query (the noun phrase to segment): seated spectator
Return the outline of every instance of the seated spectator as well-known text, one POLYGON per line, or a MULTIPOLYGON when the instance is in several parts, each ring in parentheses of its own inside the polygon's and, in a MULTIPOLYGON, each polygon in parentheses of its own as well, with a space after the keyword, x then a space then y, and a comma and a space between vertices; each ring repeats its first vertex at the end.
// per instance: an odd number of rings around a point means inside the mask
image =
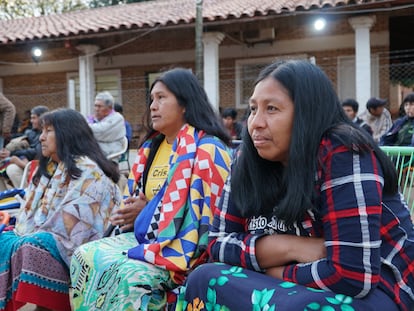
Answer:
POLYGON ((372 136, 373 136, 375 142, 379 143, 381 136, 385 134, 392 126, 392 121, 390 112, 385 108, 386 103, 387 105, 387 100, 373 97, 367 101, 366 106, 366 110, 360 115, 361 119, 365 121, 371 128, 373 132, 372 136))
POLYGON ((13 103, 5 97, 3 93, 0 92, 0 148, 1 149, 10 141, 11 137, 12 128, 16 113, 16 109, 13 103))
POLYGON ((15 116, 11 130, 11 139, 15 137, 19 136, 18 130, 20 122, 19 116, 16 112, 15 116))
POLYGON ((408 94, 403 100, 402 104, 404 107, 405 115, 395 121, 389 131, 381 137, 380 145, 397 146, 414 146, 414 92, 408 94))
POLYGON ((123 116, 119 113, 113 110, 114 102, 112 95, 108 92, 101 92, 96 95, 94 107, 95 113, 93 117, 89 119, 90 126, 93 132, 93 133, 105 155, 106 156, 119 151, 123 150, 123 142, 126 135, 125 125, 123 116))
POLYGON ((346 99, 346 100, 342 102, 342 107, 345 113, 352 122, 358 125, 364 129, 372 136, 373 132, 370 126, 364 121, 357 116, 359 105, 357 101, 353 99, 346 99))
POLYGON ((31 128, 31 116, 32 110, 26 110, 22 119, 19 123, 19 124, 17 131, 17 136, 24 135, 25 131, 31 128))
POLYGON ((248 119, 248 135, 244 135, 240 153, 234 163, 211 227, 208 251, 211 262, 200 266, 190 273, 175 310, 273 310, 277 311, 322 310, 366 310, 409 311, 414 307, 414 271, 413 267, 414 249, 414 230, 409 211, 398 189, 398 180, 394 165, 368 134, 347 119, 343 111, 331 82, 320 68, 305 60, 290 60, 271 64, 264 68, 257 79, 249 103, 251 113, 248 119))
POLYGON ((41 152, 41 145, 39 139, 41 132, 40 116, 49 110, 47 106, 36 106, 31 111, 31 115, 30 120, 32 127, 26 130, 23 136, 12 139, 6 147, 0 151, 0 158, 3 162, 2 170, 3 172, 0 178, 0 190, 3 191, 7 189, 6 183, 8 178, 10 180, 12 188, 16 188, 20 187, 21 180, 23 175, 23 171, 26 164, 30 161, 35 159, 41 152))
MULTIPOLYGON (((132 128, 129 122, 125 119, 125 122, 126 136, 128 140, 128 145, 130 145, 132 137, 132 128)), ((114 104, 114 110, 119 113, 123 116, 123 109, 122 105, 116 102, 114 104)))
POLYGON ((151 125, 147 138, 138 150, 138 155, 131 172, 127 190, 129 196, 125 201, 126 206, 118 211, 111 220, 113 224, 120 225, 123 230, 133 228, 135 232, 124 233, 117 236, 86 244, 76 250, 71 262, 72 289, 71 301, 74 310, 162 310, 166 302, 166 292, 182 283, 189 270, 200 260, 207 247, 207 235, 213 211, 218 203, 224 183, 229 171, 229 150, 230 139, 221 121, 214 112, 205 92, 194 75, 189 70, 177 68, 164 73, 155 80, 151 87, 151 103, 147 107, 147 127, 151 125))
POLYGON ((241 134, 243 126, 238 122, 236 121, 237 115, 237 111, 233 108, 226 108, 222 113, 222 117, 225 128, 227 129, 232 139, 237 140, 241 139, 241 134))
POLYGON ((36 304, 40 310, 70 311, 69 295, 69 273, 68 266, 74 249, 85 242, 101 238, 109 222, 109 216, 122 202, 122 197, 116 183, 119 177, 116 164, 106 159, 96 141, 90 128, 82 115, 74 110, 60 109, 44 114, 41 118, 42 132, 40 136, 42 156, 39 161, 39 168, 27 190, 24 204, 19 213, 14 231, 3 232, 0 236, 0 310, 17 310, 26 303, 36 304))
MULTIPOLYGON (((128 175, 130 170, 129 157, 129 147, 131 143, 132 135, 132 128, 129 122, 125 119, 125 125, 126 135, 128 142, 128 146, 126 152, 119 157, 118 160, 118 164, 121 175, 121 179, 118 185, 120 189, 124 189, 126 184, 128 175)), ((114 110, 122 115, 123 115, 123 109, 122 105, 116 102, 114 104, 114 110)))

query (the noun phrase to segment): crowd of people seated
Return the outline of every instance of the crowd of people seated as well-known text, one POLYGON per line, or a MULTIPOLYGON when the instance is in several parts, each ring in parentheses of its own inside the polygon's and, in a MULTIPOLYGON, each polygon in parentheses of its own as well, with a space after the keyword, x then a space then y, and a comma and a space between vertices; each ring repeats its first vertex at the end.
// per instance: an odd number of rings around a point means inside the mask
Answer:
POLYGON ((414 93, 404 98, 405 116, 389 125, 383 99, 372 98, 368 101, 366 116, 357 117, 358 103, 352 99, 340 103, 329 80, 319 67, 304 61, 291 60, 270 64, 260 73, 249 101, 249 114, 245 126, 236 121, 237 110, 227 109, 220 115, 212 108, 205 91, 193 73, 183 68, 170 69, 158 76, 150 87, 150 100, 146 108, 144 127, 147 131, 138 149, 125 187, 121 185, 118 163, 108 159, 108 155, 120 149, 119 141, 130 134, 121 109, 108 91, 95 96, 94 115, 86 117, 71 109, 52 110, 36 107, 31 110, 32 131, 38 131, 37 153, 39 166, 28 187, 13 230, 0 233, 0 311, 17 310, 27 303, 35 304, 38 310, 165 310, 166 306, 173 310, 240 310, 260 308, 280 310, 328 309, 333 310, 408 310, 414 306, 414 273, 410 263, 414 260, 413 224, 398 189, 394 166, 378 146, 393 138, 392 144, 411 143, 414 93), (177 300, 167 305, 167 297, 176 295, 177 300), (232 140, 241 141, 234 153, 232 140))
POLYGON ((12 139, 0 152, 1 167, 0 172, 0 192, 11 188, 19 188, 20 186, 23 175, 23 171, 27 163, 37 158, 41 151, 41 144, 39 139, 41 131, 40 117, 49 110, 47 106, 36 106, 31 109, 30 120, 31 127, 26 129, 24 133, 12 139))
POLYGON ((1 254, 0 259, 0 310, 17 310, 26 303, 31 303, 45 309, 67 311, 71 310, 69 300, 69 264, 74 250, 82 244, 102 237, 109 223, 111 213, 122 205, 122 196, 117 185, 119 174, 116 164, 105 157, 84 117, 80 113, 70 109, 59 109, 41 115, 41 132, 40 136, 41 152, 38 169, 26 191, 25 201, 20 208, 16 223, 15 230, 0 233, 1 254))
POLYGON ((114 110, 114 106, 115 102, 113 96, 108 91, 97 93, 95 98, 94 109, 94 115, 87 118, 94 135, 106 157, 107 156, 123 149, 123 142, 126 135, 125 121, 123 116, 121 114, 114 110))
POLYGON ((230 159, 230 139, 219 117, 215 114, 206 94, 194 74, 185 69, 178 68, 166 72, 158 77, 151 86, 151 101, 147 107, 147 124, 148 132, 140 148, 132 168, 126 191, 125 207, 118 210, 111 220, 123 233, 116 236, 85 244, 77 249, 72 259, 71 268, 72 290, 71 297, 74 310, 163 310, 167 300, 167 292, 182 284, 187 274, 195 265, 203 260, 203 255, 207 247, 208 230, 212 217, 220 198, 221 191, 229 171, 230 159))

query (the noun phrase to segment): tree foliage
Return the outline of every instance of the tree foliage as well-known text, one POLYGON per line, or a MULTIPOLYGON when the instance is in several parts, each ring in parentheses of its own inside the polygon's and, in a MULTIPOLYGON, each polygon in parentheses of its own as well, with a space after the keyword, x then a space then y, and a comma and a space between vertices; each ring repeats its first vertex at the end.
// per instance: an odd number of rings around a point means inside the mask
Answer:
POLYGON ((0 19, 12 19, 21 17, 25 17, 45 15, 49 15, 49 14, 66 12, 75 10, 88 8, 88 3, 82 0, 14 0, 0 0, 0 19))
POLYGON ((150 1, 152 0, 90 0, 89 2, 89 6, 92 8, 108 6, 116 5, 120 4, 124 4, 140 2, 150 1))
POLYGON ((148 1, 152 0, 0 0, 0 19, 12 19, 22 17, 26 17, 46 15, 71 11, 82 9, 116 5, 130 3, 148 1))

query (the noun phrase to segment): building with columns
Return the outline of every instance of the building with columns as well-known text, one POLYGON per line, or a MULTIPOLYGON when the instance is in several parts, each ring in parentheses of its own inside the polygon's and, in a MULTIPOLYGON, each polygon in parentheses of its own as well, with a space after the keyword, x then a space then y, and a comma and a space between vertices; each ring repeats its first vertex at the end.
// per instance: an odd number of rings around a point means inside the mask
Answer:
MULTIPOLYGON (((402 95, 414 85, 414 39, 410 32, 414 25, 414 3, 405 0, 383 1, 314 1, 204 0, 202 9, 203 83, 212 105, 217 108, 234 107, 243 115, 257 74, 263 66, 278 59, 293 58, 307 59, 319 65, 331 79, 341 100, 350 97, 358 99, 362 111, 368 98, 374 96, 388 99, 391 112, 396 117, 402 95), (319 17, 324 19, 326 28, 315 30, 314 24, 319 17)), ((36 105, 45 104, 51 108, 72 107, 87 115, 92 112, 94 95, 99 91, 109 90, 124 107, 125 116, 138 133, 142 115, 147 103, 149 86, 159 72, 177 66, 195 70, 196 52, 196 0, 155 0, 144 2, 46 16, 0 21, 0 89, 16 106, 19 113, 36 105), (41 49, 42 55, 35 59, 31 53, 34 47, 41 49)))

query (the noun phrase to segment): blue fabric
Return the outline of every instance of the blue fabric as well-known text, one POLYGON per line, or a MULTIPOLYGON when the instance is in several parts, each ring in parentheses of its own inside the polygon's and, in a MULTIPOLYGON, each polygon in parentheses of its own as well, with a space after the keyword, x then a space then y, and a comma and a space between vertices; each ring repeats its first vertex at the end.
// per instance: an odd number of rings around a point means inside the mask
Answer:
POLYGON ((20 208, 20 201, 14 196, 19 195, 23 198, 25 194, 25 193, 24 189, 15 188, 17 189, 12 189, 1 192, 0 193, 0 210, 4 210, 15 209, 20 208))

